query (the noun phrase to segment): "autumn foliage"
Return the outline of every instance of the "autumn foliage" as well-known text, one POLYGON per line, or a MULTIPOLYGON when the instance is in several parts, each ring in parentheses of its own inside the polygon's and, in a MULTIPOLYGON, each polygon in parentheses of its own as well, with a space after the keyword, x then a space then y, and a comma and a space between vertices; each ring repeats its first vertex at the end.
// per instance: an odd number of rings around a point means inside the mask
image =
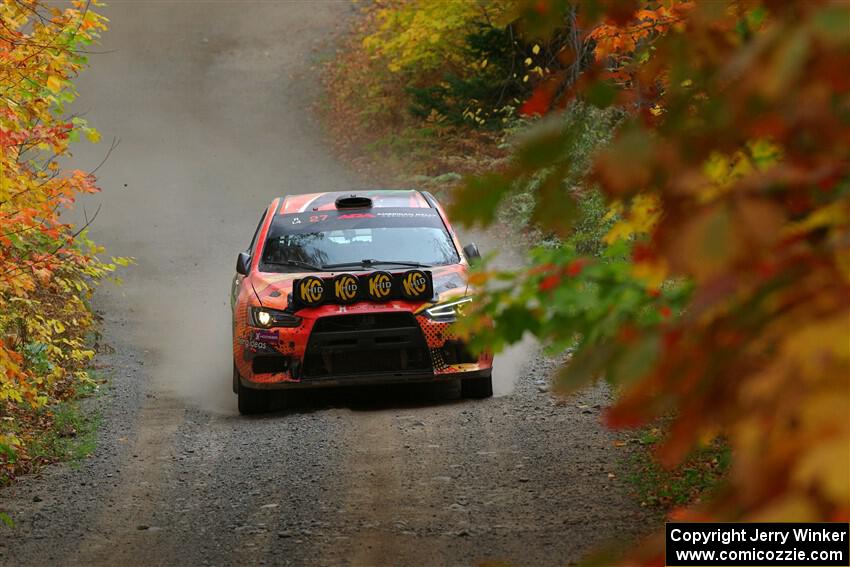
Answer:
POLYGON ((85 236, 85 226, 73 227, 59 216, 73 205, 79 195, 97 192, 93 174, 62 168, 70 154, 70 144, 82 135, 95 143, 100 136, 79 117, 67 117, 66 108, 76 95, 71 81, 86 64, 85 51, 105 28, 105 19, 90 9, 90 2, 76 0, 63 9, 37 1, 3 0, 0 4, 0 202, 0 417, 0 464, 5 463, 0 478, 13 474, 15 462, 26 461, 27 420, 43 421, 50 416, 38 410, 72 394, 76 385, 89 379, 86 368, 94 353, 86 336, 94 322, 88 301, 94 284, 116 268, 116 263, 101 263, 94 255, 100 251, 85 236))
MULTIPOLYGON (((801 521, 850 520, 850 161, 850 11, 845 3, 741 0, 737 2, 581 2, 577 7, 558 1, 529 2, 519 13, 527 26, 542 31, 567 23, 596 54, 578 77, 559 76, 541 82, 531 101, 545 116, 539 128, 518 147, 509 166, 468 180, 459 191, 455 214, 471 222, 491 220, 494 209, 532 179, 537 187, 535 220, 562 243, 533 249, 529 268, 516 272, 483 271, 474 278, 488 289, 466 329, 481 344, 505 344, 530 331, 558 349, 576 348, 558 383, 566 391, 605 375, 621 393, 606 417, 613 427, 635 427, 659 417, 672 417, 670 433, 657 455, 669 467, 721 435, 732 445, 732 467, 727 487, 701 507, 675 513, 680 518, 730 520, 801 521), (612 141, 594 153, 591 165, 576 184, 569 155, 578 134, 559 118, 586 103, 625 114, 612 141), (594 186, 604 192, 610 209, 603 251, 586 256, 572 242, 582 197, 594 186)), ((655 546, 644 558, 653 565, 661 560, 655 546)))

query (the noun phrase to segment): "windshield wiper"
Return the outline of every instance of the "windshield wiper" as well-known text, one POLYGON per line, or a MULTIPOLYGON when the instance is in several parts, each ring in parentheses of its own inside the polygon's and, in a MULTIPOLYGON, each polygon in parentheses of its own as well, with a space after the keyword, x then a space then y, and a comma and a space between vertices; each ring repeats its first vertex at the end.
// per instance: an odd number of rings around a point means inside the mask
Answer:
POLYGON ((263 262, 270 265, 289 266, 303 268, 307 269, 311 271, 322 271, 324 267, 317 266, 309 263, 296 260, 286 260, 278 262, 263 262))
POLYGON ((433 267, 429 264, 424 264, 416 262, 369 259, 364 259, 357 262, 351 262, 323 265, 321 269, 328 269, 354 267, 361 267, 368 268, 377 265, 384 265, 388 264, 411 267, 424 268, 433 267))

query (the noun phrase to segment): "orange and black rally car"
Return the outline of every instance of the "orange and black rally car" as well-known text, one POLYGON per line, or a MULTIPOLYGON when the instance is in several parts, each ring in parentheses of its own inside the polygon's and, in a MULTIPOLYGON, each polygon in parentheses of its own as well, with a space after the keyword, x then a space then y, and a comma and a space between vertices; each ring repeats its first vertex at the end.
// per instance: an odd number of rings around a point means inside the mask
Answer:
POLYGON ((440 205, 429 193, 411 190, 373 190, 293 195, 275 199, 264 212, 249 248, 238 256, 231 300, 233 315, 233 386, 241 414, 262 411, 268 406, 268 390, 398 382, 461 380, 461 392, 468 397, 492 396, 492 357, 488 354, 473 356, 449 328, 471 299, 467 279, 468 261, 480 256, 474 243, 462 249, 440 205))

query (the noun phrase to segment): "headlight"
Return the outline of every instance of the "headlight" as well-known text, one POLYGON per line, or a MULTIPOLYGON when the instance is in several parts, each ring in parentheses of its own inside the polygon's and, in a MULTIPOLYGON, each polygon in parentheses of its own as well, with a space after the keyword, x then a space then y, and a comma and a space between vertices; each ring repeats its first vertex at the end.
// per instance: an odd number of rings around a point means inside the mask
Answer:
POLYGON ((252 326, 265 328, 276 327, 296 327, 300 325, 302 320, 301 318, 283 311, 258 307, 252 307, 250 311, 251 315, 251 320, 252 326))
POLYGON ((473 300, 471 297, 464 297, 459 299, 436 305, 424 311, 427 316, 433 320, 440 322, 455 322, 458 316, 463 314, 464 307, 473 300))

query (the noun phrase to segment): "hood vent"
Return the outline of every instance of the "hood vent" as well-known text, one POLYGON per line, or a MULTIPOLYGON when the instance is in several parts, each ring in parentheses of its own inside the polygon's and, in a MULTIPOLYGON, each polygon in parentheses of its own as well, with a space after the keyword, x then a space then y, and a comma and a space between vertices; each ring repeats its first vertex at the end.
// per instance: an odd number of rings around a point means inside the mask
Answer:
POLYGON ((368 197, 353 195, 343 196, 336 199, 335 203, 336 209, 351 209, 368 208, 372 207, 372 199, 368 197))

